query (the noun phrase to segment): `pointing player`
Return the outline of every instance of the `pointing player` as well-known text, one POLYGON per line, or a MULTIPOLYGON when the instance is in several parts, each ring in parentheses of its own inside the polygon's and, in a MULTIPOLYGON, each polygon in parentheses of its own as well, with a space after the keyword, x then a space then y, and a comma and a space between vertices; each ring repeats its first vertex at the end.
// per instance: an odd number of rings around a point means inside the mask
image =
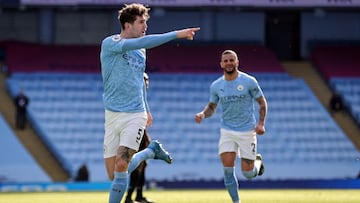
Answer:
POLYGON ((119 12, 118 19, 121 25, 121 33, 106 37, 102 42, 100 56, 101 68, 104 90, 103 97, 105 110, 104 160, 108 176, 112 182, 109 194, 109 203, 119 203, 127 190, 128 184, 128 172, 132 172, 143 160, 150 159, 161 159, 169 163, 173 162, 168 152, 164 150, 159 142, 154 139, 147 148, 137 153, 146 126, 151 124, 151 115, 149 115, 147 102, 144 96, 145 87, 144 89, 143 75, 145 70, 146 58, 146 49, 152 48, 178 38, 182 38, 192 40, 195 34, 200 28, 189 28, 156 35, 145 35, 147 28, 147 21, 149 18, 148 8, 141 4, 135 3, 124 6, 119 12))

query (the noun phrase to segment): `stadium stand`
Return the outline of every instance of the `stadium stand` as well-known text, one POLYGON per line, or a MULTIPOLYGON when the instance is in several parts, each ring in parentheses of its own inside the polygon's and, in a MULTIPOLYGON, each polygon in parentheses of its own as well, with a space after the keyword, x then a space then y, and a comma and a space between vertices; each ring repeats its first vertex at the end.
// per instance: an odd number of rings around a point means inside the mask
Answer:
MULTIPOLYGON (((97 74, 60 74, 36 73, 30 74, 26 73, 24 74, 13 74, 12 79, 22 81, 14 85, 12 80, 8 80, 10 94, 13 95, 19 86, 25 89, 32 101, 29 107, 28 114, 34 128, 42 138, 44 142, 58 159, 66 170, 73 173, 83 163, 80 161, 93 160, 92 154, 102 155, 102 136, 103 110, 101 92, 94 81, 101 85, 101 77, 97 74)), ((99 156, 97 159, 103 163, 99 156)))
MULTIPOLYGON (((198 44, 194 47, 187 44, 170 43, 162 46, 147 50, 147 70, 150 72, 171 72, 175 73, 184 72, 201 73, 218 72, 218 58, 221 52, 227 49, 233 49, 239 54, 244 71, 253 72, 284 72, 284 70, 272 52, 264 47, 259 45, 245 45, 231 44, 227 45, 221 44, 198 44), (212 50, 210 53, 206 50, 212 50)), ((96 46, 56 45, 43 45, 20 42, 3 42, 2 46, 6 51, 5 59, 10 73, 15 72, 30 72, 34 71, 53 72, 71 72, 76 73, 83 72, 98 73, 100 70, 100 64, 99 57, 100 47, 96 46)))
POLYGON ((173 44, 168 44, 147 50, 147 69, 152 72, 194 73, 204 73, 219 72, 219 57, 222 51, 229 49, 235 50, 238 53, 243 70, 249 72, 284 72, 283 68, 272 52, 266 48, 260 45, 250 45, 228 44, 218 44, 200 43, 196 45, 182 44, 175 43, 173 44), (211 52, 207 51, 211 49, 211 52))
POLYGON ((9 68, 9 73, 16 72, 30 72, 34 71, 59 72, 100 72, 100 67, 99 54, 100 48, 99 46, 73 45, 47 45, 19 42, 7 41, 0 44, 0 46, 6 51, 5 58, 6 63, 9 68))
MULTIPOLYGON (((22 87, 31 99, 29 114, 33 127, 67 170, 74 174, 80 165, 86 163, 90 171, 90 181, 103 181, 107 179, 102 157, 103 123, 102 85, 99 66, 98 47, 86 47, 92 52, 82 51, 75 46, 58 47, 53 45, 38 45, 28 44, 23 46, 8 46, 6 50, 7 62, 11 76, 7 81, 7 88, 12 97, 22 87), (18 58, 14 57, 17 53, 25 53, 18 58), (25 46, 35 46, 34 50, 25 46)), ((274 180, 287 179, 322 179, 353 178, 358 174, 360 154, 320 103, 303 80, 293 78, 286 73, 272 52, 261 46, 230 46, 241 55, 242 70, 254 74, 258 79, 267 97, 269 105, 269 115, 267 121, 267 134, 259 138, 259 152, 263 153, 263 157, 266 162, 266 172, 260 179, 274 180)), ((148 71, 150 75, 150 83, 149 100, 154 120, 149 132, 153 139, 159 139, 173 155, 175 162, 170 166, 158 160, 149 161, 147 179, 160 180, 222 180, 222 169, 217 153, 217 143, 219 131, 219 113, 198 126, 194 121, 194 114, 202 109, 208 101, 210 83, 222 74, 217 65, 220 52, 229 47, 225 45, 204 45, 192 47, 185 44, 171 44, 148 50, 148 71)))
MULTIPOLYGON (((351 178, 356 176, 359 170, 357 159, 360 154, 324 109, 307 86, 302 80, 292 78, 285 73, 255 73, 268 98, 269 106, 269 115, 267 123, 267 134, 259 139, 259 149, 266 161, 266 173, 260 178, 273 180, 284 179, 307 179, 318 178, 322 179, 351 178)), ((9 92, 13 95, 19 87, 24 87, 33 101, 30 105, 30 116, 40 133, 50 144, 57 153, 65 166, 73 172, 84 162, 90 167, 90 181, 102 181, 107 179, 102 160, 103 112, 101 93, 102 84, 99 74, 49 73, 14 73, 8 81, 9 92)), ((159 139, 173 155, 174 159, 173 165, 169 165, 157 160, 149 161, 148 178, 156 180, 216 180, 222 178, 221 166, 217 153, 217 145, 219 122, 219 114, 207 120, 201 125, 194 124, 194 114, 203 108, 208 99, 208 88, 211 81, 220 76, 219 74, 179 74, 151 73, 149 100, 154 119, 153 125, 149 130, 153 139, 159 139)))
POLYGON ((360 77, 345 78, 343 77, 335 77, 331 79, 330 84, 333 89, 338 92, 341 93, 342 98, 345 103, 345 105, 353 117, 360 126, 360 77))
POLYGON ((355 120, 360 125, 360 56, 360 46, 341 45, 323 46, 316 46, 312 52, 311 59, 316 68, 320 71, 327 81, 329 86, 331 87, 333 91, 337 92, 341 95, 345 105, 347 109, 355 120))
POLYGON ((355 76, 360 77, 360 68, 359 70, 360 62, 360 46, 354 46, 346 45, 348 46, 334 45, 320 45, 322 46, 317 46, 312 50, 311 55, 311 61, 323 75, 325 79, 329 80, 334 77, 353 77, 355 76))
POLYGON ((48 176, 39 166, 33 158, 23 146, 17 139, 15 135, 4 119, 0 113, 0 135, 1 143, 0 152, 3 156, 0 156, 0 183, 3 182, 48 182, 51 180, 48 176))

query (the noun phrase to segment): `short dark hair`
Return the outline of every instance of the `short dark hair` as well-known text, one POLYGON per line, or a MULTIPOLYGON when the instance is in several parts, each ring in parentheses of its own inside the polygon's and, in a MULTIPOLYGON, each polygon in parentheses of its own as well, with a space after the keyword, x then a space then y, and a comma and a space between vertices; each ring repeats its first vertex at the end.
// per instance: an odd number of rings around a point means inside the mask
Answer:
POLYGON ((222 52, 222 55, 231 54, 233 54, 237 56, 236 52, 232 50, 226 50, 222 52))
POLYGON ((228 50, 223 51, 221 55, 222 56, 227 54, 231 54, 235 55, 235 56, 240 63, 240 59, 236 52, 233 50, 228 49, 228 50))
POLYGON ((122 9, 118 11, 118 19, 123 30, 125 26, 125 23, 131 23, 131 25, 135 21, 137 16, 143 16, 147 19, 151 18, 150 17, 149 12, 150 8, 147 7, 142 4, 138 3, 134 3, 130 4, 125 4, 125 5, 122 9))

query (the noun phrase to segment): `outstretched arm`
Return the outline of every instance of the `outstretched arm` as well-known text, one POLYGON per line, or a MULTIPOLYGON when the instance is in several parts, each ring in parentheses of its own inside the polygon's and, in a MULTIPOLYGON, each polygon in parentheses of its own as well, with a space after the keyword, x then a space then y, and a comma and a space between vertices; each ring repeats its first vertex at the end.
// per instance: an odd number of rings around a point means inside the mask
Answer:
POLYGON ((200 30, 200 28, 186 28, 188 29, 184 29, 170 32, 161 34, 152 34, 137 38, 126 39, 123 44, 122 51, 124 51, 138 49, 144 48, 147 49, 153 48, 168 42, 177 38, 179 39, 183 38, 189 40, 193 40, 193 38, 196 32, 200 30))
POLYGON ((196 32, 200 30, 200 28, 198 27, 196 28, 189 28, 181 30, 176 31, 177 34, 177 38, 184 38, 188 40, 193 40, 193 36, 194 37, 196 32))
POLYGON ((211 116, 215 113, 217 105, 216 103, 210 103, 212 102, 208 103, 205 107, 204 110, 200 112, 195 115, 195 119, 196 123, 201 123, 201 121, 205 118, 207 118, 211 116))

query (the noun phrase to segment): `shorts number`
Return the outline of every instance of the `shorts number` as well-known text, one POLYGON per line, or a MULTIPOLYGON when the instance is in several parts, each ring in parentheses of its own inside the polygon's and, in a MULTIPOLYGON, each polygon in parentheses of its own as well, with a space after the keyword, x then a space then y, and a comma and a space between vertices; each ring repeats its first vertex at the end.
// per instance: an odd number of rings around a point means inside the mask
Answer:
POLYGON ((256 144, 255 143, 251 143, 252 151, 254 154, 256 151, 256 144))
POLYGON ((144 132, 144 130, 143 129, 139 129, 138 132, 138 134, 136 138, 136 141, 139 145, 141 140, 141 139, 144 132))

